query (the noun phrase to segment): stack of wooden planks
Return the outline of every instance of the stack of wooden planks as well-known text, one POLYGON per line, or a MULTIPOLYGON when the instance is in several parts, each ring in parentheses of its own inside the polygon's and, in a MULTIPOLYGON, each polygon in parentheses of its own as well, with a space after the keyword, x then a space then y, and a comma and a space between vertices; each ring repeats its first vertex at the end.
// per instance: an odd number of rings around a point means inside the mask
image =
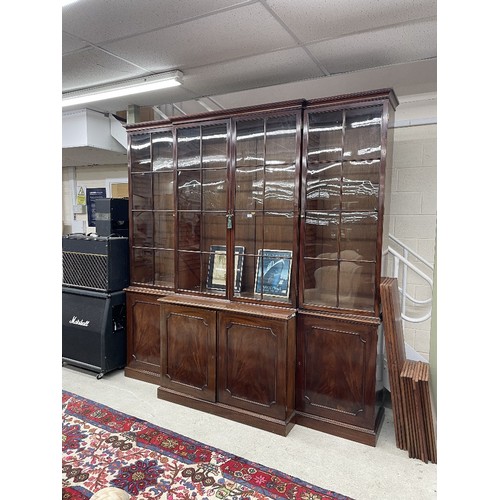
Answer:
POLYGON ((410 458, 417 458, 425 462, 437 463, 437 452, 433 413, 430 394, 429 377, 429 367, 428 363, 406 359, 398 286, 396 278, 383 278, 380 286, 386 351, 395 431, 396 445, 401 449, 408 450, 410 458))

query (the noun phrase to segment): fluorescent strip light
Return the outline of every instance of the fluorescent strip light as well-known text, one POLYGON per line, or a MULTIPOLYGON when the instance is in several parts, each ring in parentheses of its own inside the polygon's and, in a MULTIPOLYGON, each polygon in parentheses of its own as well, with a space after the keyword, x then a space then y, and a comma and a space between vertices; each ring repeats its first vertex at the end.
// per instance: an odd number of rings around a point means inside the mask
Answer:
POLYGON ((63 94, 62 107, 65 107, 100 101, 113 98, 126 96, 178 86, 182 84, 183 73, 179 71, 173 71, 171 72, 158 74, 95 87, 63 94))

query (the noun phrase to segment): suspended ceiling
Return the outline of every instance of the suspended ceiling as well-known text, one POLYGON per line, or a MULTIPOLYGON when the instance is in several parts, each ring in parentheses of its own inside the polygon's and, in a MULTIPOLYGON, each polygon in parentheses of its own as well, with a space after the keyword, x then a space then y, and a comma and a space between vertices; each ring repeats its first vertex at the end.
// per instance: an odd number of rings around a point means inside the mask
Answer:
POLYGON ((81 0, 62 8, 62 93, 172 70, 180 70, 184 75, 182 86, 88 105, 92 110, 115 113, 126 110, 129 105, 154 106, 159 114, 201 113, 209 109, 231 108, 288 99, 322 97, 385 87, 393 87, 400 100, 436 93, 437 29, 437 0, 266 0, 106 0, 81 0))

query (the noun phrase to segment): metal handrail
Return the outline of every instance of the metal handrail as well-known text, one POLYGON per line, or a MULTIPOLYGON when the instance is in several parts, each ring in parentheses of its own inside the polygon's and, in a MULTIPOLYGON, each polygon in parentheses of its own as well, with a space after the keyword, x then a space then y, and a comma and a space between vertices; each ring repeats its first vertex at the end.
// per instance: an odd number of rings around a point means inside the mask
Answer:
POLYGON ((389 233, 388 238, 404 249, 402 254, 389 245, 384 255, 391 254, 394 260, 393 271, 393 277, 399 278, 399 271, 400 263, 403 263, 401 286, 399 289, 401 296, 401 316, 403 320, 413 323, 417 323, 425 321, 431 317, 432 311, 430 307, 427 313, 422 316, 416 317, 411 317, 406 314, 407 310, 407 300, 412 303, 420 306, 430 304, 432 300, 433 279, 419 268, 409 261, 410 254, 426 266, 433 272, 434 266, 428 262, 407 246, 389 233), (408 274, 408 270, 413 271, 429 285, 431 291, 430 298, 423 300, 419 300, 410 295, 407 290, 408 274))
POLYGON ((417 259, 423 263, 432 270, 434 269, 434 266, 418 254, 405 244, 396 238, 396 237, 389 233, 388 237, 400 246, 410 254, 417 258, 417 259))

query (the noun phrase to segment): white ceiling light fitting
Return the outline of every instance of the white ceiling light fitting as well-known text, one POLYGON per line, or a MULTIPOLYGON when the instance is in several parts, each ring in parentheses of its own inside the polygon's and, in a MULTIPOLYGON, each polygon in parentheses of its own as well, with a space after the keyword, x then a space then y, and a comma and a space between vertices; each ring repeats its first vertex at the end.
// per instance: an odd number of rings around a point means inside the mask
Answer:
POLYGON ((179 71, 172 71, 164 73, 132 79, 80 90, 64 93, 62 97, 62 108, 66 107, 131 95, 182 85, 183 72, 179 71))

